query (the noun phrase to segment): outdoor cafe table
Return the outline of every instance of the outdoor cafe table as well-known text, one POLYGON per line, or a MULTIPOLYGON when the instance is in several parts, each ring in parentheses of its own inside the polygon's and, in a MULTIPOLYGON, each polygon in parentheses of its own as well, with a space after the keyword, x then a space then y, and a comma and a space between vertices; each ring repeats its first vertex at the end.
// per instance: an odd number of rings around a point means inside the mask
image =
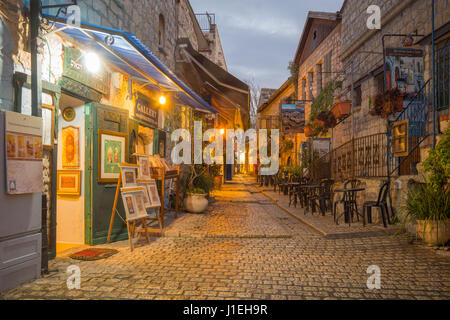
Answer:
POLYGON ((320 189, 321 185, 300 185, 300 188, 305 188, 306 202, 306 206, 305 215, 309 210, 309 197, 314 195, 316 190, 319 189, 320 189))
POLYGON ((359 192, 365 191, 365 188, 351 188, 347 189, 337 189, 333 191, 339 193, 344 193, 344 213, 339 216, 336 220, 336 224, 338 222, 339 218, 343 216, 344 214, 344 219, 345 223, 349 223, 350 225, 351 217, 351 212, 352 212, 356 213, 359 217, 363 218, 362 214, 360 214, 356 207, 355 207, 350 203, 349 202, 349 198, 356 199, 356 193, 359 192), (349 197, 350 195, 351 193, 351 197, 349 197))

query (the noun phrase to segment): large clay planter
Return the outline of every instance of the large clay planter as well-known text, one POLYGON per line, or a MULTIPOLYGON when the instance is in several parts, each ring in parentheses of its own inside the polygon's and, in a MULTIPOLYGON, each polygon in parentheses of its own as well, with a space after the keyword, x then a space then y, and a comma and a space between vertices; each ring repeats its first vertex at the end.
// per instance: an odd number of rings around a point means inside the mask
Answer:
POLYGON ((341 119, 345 117, 350 114, 351 110, 351 101, 342 101, 344 102, 339 102, 334 105, 331 109, 331 110, 336 118, 337 119, 341 119))
POLYGON ((442 222, 439 223, 439 228, 436 222, 432 221, 427 222, 426 224, 424 220, 417 220, 417 226, 416 231, 419 236, 426 244, 435 245, 443 245, 447 243, 450 238, 450 220, 446 223, 442 222))
POLYGON ((191 194, 187 193, 185 198, 184 201, 184 205, 186 210, 191 213, 203 213, 207 208, 209 203, 208 202, 207 197, 206 199, 207 194, 191 194))

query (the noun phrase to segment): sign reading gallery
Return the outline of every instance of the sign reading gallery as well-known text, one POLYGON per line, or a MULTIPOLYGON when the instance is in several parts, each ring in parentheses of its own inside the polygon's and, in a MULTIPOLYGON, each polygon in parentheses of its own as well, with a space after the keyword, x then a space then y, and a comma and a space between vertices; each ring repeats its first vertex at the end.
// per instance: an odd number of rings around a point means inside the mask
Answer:
POLYGON ((154 108, 151 107, 151 103, 148 99, 141 95, 138 95, 135 102, 135 108, 134 112, 135 118, 141 120, 147 124, 156 128, 158 127, 158 110, 154 108))

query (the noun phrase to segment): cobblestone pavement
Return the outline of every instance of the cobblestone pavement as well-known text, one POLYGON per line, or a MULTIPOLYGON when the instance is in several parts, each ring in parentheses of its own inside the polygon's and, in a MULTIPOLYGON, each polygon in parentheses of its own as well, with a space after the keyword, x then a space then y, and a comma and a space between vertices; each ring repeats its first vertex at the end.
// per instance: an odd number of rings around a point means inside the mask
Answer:
MULTIPOLYGON (((224 187, 224 196, 230 196, 234 190, 249 193, 242 199, 232 198, 228 204, 217 193, 218 200, 208 215, 214 215, 217 209, 219 218, 208 221, 220 224, 221 234, 229 233, 230 238, 206 237, 207 233, 215 227, 203 217, 198 220, 200 228, 206 236, 190 237, 171 237, 153 238, 150 245, 142 241, 133 252, 129 252, 126 241, 107 246, 119 249, 119 253, 105 260, 87 262, 72 260, 66 257, 58 258, 50 262, 50 274, 5 293, 1 299, 234 299, 450 299, 450 257, 438 255, 434 250, 410 243, 405 235, 395 237, 383 235, 329 239, 286 213, 259 193, 255 193, 250 185, 242 183, 224 187), (68 275, 66 271, 69 265, 78 265, 81 270, 81 290, 67 290, 66 282, 68 275), (369 290, 366 285, 369 275, 365 272, 370 265, 378 265, 381 270, 381 290, 369 290), (269 232, 282 232, 290 237, 254 237, 240 238, 237 233, 228 232, 235 228, 257 235, 263 235, 269 232), (230 227, 227 228, 226 213, 230 213, 230 227), (248 227, 239 229, 239 220, 248 227), (248 219, 239 216, 238 211, 242 216, 251 215, 248 219), (248 229, 252 221, 254 226, 248 229)), ((194 229, 195 220, 186 219, 185 231, 194 229)), ((180 218, 178 228, 182 229, 180 218)))

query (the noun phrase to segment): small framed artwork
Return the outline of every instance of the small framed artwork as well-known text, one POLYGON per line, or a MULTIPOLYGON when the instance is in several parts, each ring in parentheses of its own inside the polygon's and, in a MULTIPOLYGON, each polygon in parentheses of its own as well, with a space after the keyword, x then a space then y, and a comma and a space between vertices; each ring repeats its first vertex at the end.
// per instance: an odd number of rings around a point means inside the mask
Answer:
POLYGON ((54 130, 55 114, 55 110, 53 106, 43 104, 42 107, 42 117, 43 121, 42 128, 42 143, 44 148, 48 150, 52 150, 54 147, 54 130))
POLYGON ((81 192, 81 170, 57 170, 57 194, 59 195, 80 196, 81 192))
POLYGON ((138 183, 138 187, 142 189, 144 194, 144 198, 145 208, 151 208, 152 206, 150 199, 150 196, 148 192, 147 185, 144 183, 138 183))
POLYGON ((125 188, 131 188, 129 187, 135 188, 137 185, 137 171, 138 167, 130 164, 119 164, 122 176, 122 186, 125 188))
POLYGON ((79 144, 79 128, 74 126, 70 126, 62 128, 62 167, 65 168, 75 169, 80 167, 79 144))
POLYGON ((160 199, 156 183, 154 180, 148 183, 147 182, 147 187, 150 199, 151 205, 153 207, 160 207, 161 205, 160 199))
POLYGON ((150 165, 149 157, 147 156, 142 156, 138 155, 139 171, 138 169, 139 173, 138 175, 140 180, 151 180, 150 165))
POLYGON ((128 135, 124 133, 101 130, 99 130, 98 137, 99 150, 98 161, 99 165, 98 172, 98 183, 113 183, 119 180, 120 172, 119 164, 126 162, 128 144, 127 146, 128 135))
POLYGON ((122 188, 121 190, 122 198, 125 210, 127 221, 131 221, 148 217, 145 207, 144 193, 141 188, 122 188))

